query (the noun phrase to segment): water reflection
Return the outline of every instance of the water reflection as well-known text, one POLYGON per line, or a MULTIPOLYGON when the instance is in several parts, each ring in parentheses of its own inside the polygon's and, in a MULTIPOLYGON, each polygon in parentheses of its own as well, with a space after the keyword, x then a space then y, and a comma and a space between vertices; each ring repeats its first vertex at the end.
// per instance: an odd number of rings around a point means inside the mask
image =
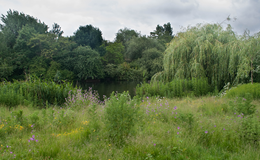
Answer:
POLYGON ((112 82, 91 82, 77 83, 77 86, 81 87, 83 90, 87 90, 90 88, 92 88, 92 90, 96 90, 99 94, 100 96, 100 100, 103 100, 103 95, 106 95, 108 98, 113 91, 116 92, 121 93, 125 91, 129 91, 129 93, 131 96, 131 97, 135 96, 135 91, 137 84, 138 84, 142 83, 138 81, 114 81, 112 82))

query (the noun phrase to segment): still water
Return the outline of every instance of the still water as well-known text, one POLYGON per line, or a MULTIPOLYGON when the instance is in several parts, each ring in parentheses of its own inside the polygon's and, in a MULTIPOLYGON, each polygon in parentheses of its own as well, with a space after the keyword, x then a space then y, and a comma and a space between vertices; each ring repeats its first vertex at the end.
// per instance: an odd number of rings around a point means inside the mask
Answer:
POLYGON ((112 82, 91 82, 77 83, 77 86, 83 89, 84 90, 89 90, 89 88, 92 88, 92 90, 96 90, 98 93, 100 97, 100 100, 103 100, 103 95, 107 96, 108 98, 113 91, 116 92, 121 93, 125 91, 129 91, 129 93, 131 96, 131 97, 135 96, 135 91, 137 84, 138 84, 142 83, 138 81, 114 81, 112 82))

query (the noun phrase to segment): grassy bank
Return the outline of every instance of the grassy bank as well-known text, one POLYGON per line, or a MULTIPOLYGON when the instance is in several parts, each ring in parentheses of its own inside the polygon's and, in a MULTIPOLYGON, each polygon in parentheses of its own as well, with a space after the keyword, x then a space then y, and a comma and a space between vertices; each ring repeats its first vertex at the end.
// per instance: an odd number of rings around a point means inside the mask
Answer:
POLYGON ((18 106, 9 110, 7 107, 0 106, 0 159, 94 159, 192 159, 197 160, 214 159, 260 159, 260 100, 250 100, 246 98, 215 98, 210 96, 193 98, 187 97, 179 99, 171 99, 155 97, 150 98, 146 97, 131 100, 127 94, 119 94, 115 97, 112 96, 103 103, 97 101, 92 94, 88 93, 90 96, 79 94, 69 98, 66 104, 61 107, 57 106, 44 109, 39 109, 29 106, 18 106), (245 110, 250 110, 250 112, 243 114, 245 110), (111 114, 118 109, 118 113, 111 114), (236 106, 242 106, 240 109, 236 106))

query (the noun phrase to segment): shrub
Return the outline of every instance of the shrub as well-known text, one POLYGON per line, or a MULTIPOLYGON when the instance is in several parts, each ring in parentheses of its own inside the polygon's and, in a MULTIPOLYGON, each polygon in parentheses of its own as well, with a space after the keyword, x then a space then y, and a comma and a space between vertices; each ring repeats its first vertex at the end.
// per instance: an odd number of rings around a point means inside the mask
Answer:
POLYGON ((131 98, 127 91, 121 94, 114 94, 114 92, 110 95, 110 100, 106 102, 105 115, 106 122, 105 120, 106 127, 108 131, 109 139, 118 146, 122 146, 124 143, 125 138, 129 136, 131 132, 131 130, 135 124, 137 113, 138 115, 138 107, 139 101, 137 97, 135 96, 132 101, 131 98))
POLYGON ((244 98, 236 97, 236 99, 235 103, 230 102, 231 105, 235 111, 239 113, 243 113, 245 117, 247 115, 253 115, 251 114, 255 113, 255 105, 251 104, 252 100, 250 93, 246 93, 244 97, 246 98, 244 98))
POLYGON ((242 124, 241 123, 239 134, 240 132, 240 138, 245 142, 253 144, 257 146, 261 145, 260 144, 260 123, 258 119, 255 118, 257 117, 251 116, 247 116, 247 117, 243 119, 242 124))
POLYGON ((236 87, 232 88, 226 93, 225 97, 231 98, 238 97, 243 97, 241 98, 245 97, 245 94, 248 93, 250 94, 252 99, 260 99, 260 83, 252 83, 254 84, 248 83, 250 84, 246 84, 240 85, 236 87))

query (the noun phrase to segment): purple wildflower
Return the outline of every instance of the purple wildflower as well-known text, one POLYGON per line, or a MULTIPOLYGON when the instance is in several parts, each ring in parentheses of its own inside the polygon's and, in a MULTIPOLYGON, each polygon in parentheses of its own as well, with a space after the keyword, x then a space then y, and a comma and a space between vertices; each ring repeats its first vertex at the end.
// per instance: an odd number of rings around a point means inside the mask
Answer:
POLYGON ((180 127, 177 128, 180 129, 180 127))
POLYGON ((156 146, 156 144, 153 145, 156 146))
POLYGON ((216 125, 213 126, 216 127, 216 125))
POLYGON ((206 135, 208 132, 209 131, 205 131, 206 135))
POLYGON ((179 134, 179 132, 176 133, 179 134))
POLYGON ((174 109, 176 110, 177 108, 175 105, 174 109))

